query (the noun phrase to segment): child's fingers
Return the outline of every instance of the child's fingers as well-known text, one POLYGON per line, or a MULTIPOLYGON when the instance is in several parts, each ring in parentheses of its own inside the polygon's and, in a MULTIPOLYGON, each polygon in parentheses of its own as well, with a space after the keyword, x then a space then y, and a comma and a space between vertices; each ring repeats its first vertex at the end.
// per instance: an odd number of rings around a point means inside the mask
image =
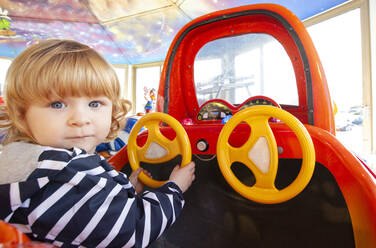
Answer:
POLYGON ((189 169, 194 169, 195 168, 195 164, 192 160, 186 167, 191 168, 189 169))
POLYGON ((178 165, 176 165, 173 170, 174 171, 181 169, 180 168, 180 166, 178 165))
POLYGON ((139 173, 140 175, 141 169, 142 168, 139 168, 135 171, 134 172, 136 177, 138 177, 139 173))
POLYGON ((143 173, 149 177, 152 178, 152 176, 150 172, 145 169, 142 168, 143 173))
POLYGON ((191 162, 184 167, 185 168, 189 171, 192 172, 196 171, 195 170, 195 163, 191 161, 191 162))

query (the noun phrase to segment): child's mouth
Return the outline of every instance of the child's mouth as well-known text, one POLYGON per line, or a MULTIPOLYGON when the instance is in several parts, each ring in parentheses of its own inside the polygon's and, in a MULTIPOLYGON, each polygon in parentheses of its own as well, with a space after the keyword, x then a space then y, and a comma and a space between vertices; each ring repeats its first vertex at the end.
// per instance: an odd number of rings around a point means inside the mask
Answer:
POLYGON ((83 139, 93 137, 93 135, 85 135, 81 136, 73 136, 66 138, 72 140, 79 139, 83 139))

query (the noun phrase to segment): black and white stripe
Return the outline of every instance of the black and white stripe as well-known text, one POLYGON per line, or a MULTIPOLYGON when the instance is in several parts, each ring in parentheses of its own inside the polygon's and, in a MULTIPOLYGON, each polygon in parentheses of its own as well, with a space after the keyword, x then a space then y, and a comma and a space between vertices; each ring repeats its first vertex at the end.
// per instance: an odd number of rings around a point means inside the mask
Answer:
POLYGON ((69 150, 51 148, 46 150, 39 156, 38 167, 31 174, 26 181, 9 184, 0 185, 0 218, 14 224, 25 232, 32 238, 49 241, 60 247, 144 247, 157 238, 173 223, 183 207, 184 203, 181 191, 176 184, 170 182, 157 189, 146 191, 141 195, 136 194, 126 175, 116 171, 102 158, 96 155, 91 155, 77 148, 69 150))

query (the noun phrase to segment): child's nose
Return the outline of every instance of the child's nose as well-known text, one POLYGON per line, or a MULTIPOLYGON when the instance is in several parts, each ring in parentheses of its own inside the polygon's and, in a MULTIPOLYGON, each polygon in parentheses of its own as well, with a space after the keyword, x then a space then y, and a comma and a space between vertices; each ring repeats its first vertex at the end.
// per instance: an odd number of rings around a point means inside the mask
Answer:
POLYGON ((68 124, 72 126, 82 126, 90 124, 90 119, 87 113, 84 113, 86 112, 79 109, 75 109, 77 110, 73 110, 68 121, 68 124))

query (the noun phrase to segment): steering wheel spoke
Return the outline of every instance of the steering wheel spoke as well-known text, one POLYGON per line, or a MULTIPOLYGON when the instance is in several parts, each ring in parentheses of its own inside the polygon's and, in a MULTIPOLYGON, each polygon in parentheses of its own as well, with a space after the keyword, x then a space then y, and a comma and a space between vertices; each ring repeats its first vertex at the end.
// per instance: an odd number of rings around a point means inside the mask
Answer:
MULTIPOLYGON (((245 156, 243 156, 246 151, 247 148, 244 144, 243 146, 238 148, 239 147, 234 147, 229 144, 227 144, 228 154, 231 162, 239 162, 243 163, 247 165, 249 164, 249 162, 248 160, 243 157, 245 156)), ((229 166, 231 166, 230 164, 229 166)))
POLYGON ((171 140, 170 140, 163 135, 160 131, 160 127, 159 125, 160 121, 156 120, 157 121, 150 121, 150 122, 145 124, 145 127, 148 131, 148 142, 155 140, 158 140, 158 143, 165 145, 171 142, 171 140))
POLYGON ((275 186, 275 181, 276 173, 272 173, 271 172, 262 175, 260 174, 255 175, 256 179, 256 182, 254 186, 255 187, 267 189, 272 189, 272 190, 276 189, 275 186))
POLYGON ((266 134, 269 134, 268 130, 271 128, 267 129, 264 127, 269 127, 268 120, 271 117, 268 115, 263 115, 261 116, 250 116, 250 117, 245 119, 244 121, 251 127, 251 130, 253 135, 257 134, 257 136, 262 136, 266 134))

